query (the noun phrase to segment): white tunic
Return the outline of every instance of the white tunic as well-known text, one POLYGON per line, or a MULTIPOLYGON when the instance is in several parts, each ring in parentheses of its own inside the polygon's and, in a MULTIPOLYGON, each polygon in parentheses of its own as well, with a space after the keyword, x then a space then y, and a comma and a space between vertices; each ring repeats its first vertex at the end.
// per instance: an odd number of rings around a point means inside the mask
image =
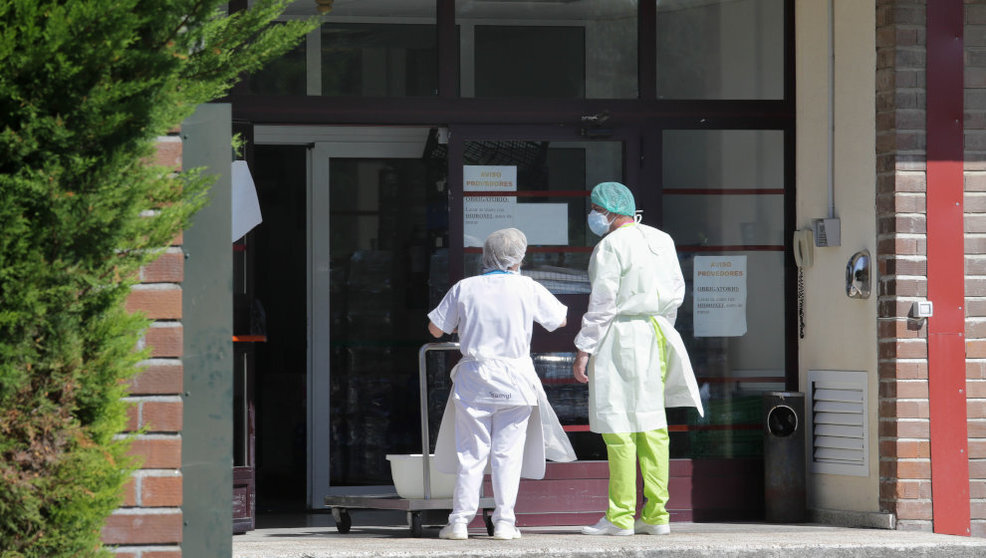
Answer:
POLYGON ((574 345, 592 355, 588 366, 589 384, 589 421, 592 432, 607 433, 643 432, 667 427, 665 407, 694 407, 703 413, 698 387, 681 337, 673 327, 677 311, 684 298, 685 285, 673 241, 666 233, 646 225, 628 224, 609 233, 597 244, 590 259, 589 272, 592 288, 588 307, 574 345), (668 368, 663 382, 661 376, 657 330, 665 337, 668 368))
POLYGON ((452 371, 454 386, 442 420, 435 452, 435 463, 438 470, 454 474, 457 462, 454 438, 454 407, 450 399, 455 398, 465 403, 483 403, 495 405, 527 405, 535 407, 528 428, 523 454, 522 476, 529 478, 542 478, 545 470, 544 460, 570 461, 575 459, 575 453, 548 401, 529 354, 534 321, 549 331, 557 329, 565 319, 567 310, 545 287, 528 277, 510 273, 494 273, 463 279, 452 287, 439 305, 427 317, 446 334, 458 330, 460 347, 463 357, 452 371))
POLYGON ((543 286, 530 278, 512 273, 494 273, 462 279, 451 288, 438 306, 427 317, 446 334, 458 330, 462 361, 456 368, 453 396, 466 403, 473 402, 500 405, 538 405, 537 386, 539 382, 529 355, 534 321, 549 331, 556 330, 565 319, 567 308, 543 286))

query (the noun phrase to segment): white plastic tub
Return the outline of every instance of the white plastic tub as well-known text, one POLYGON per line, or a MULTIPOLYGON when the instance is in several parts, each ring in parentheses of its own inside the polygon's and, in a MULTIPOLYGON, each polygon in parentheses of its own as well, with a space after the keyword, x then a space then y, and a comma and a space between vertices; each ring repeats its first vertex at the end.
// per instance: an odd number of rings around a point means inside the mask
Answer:
MULTIPOLYGON (((423 454, 387 454, 386 458, 390 462, 393 481, 397 492, 400 497, 407 499, 419 499, 425 497, 423 482, 423 454)), ((452 498, 455 482, 455 475, 436 471, 433 454, 429 461, 431 498, 452 498)))

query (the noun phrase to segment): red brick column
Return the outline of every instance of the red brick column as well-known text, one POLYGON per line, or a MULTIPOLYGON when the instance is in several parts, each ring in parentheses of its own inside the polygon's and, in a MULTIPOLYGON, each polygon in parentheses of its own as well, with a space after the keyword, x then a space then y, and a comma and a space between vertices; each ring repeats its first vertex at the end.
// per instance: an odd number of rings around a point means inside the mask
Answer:
POLYGON ((925 71, 926 61, 925 2, 921 0, 876 0, 877 70, 876 74, 877 190, 879 301, 878 307, 880 402, 879 418, 880 492, 881 511, 895 513, 899 529, 932 530, 931 474, 927 345, 927 321, 909 318, 912 303, 927 296, 926 178, 925 125, 926 120, 925 71))
MULTIPOLYGON (((144 369, 132 380, 129 431, 145 430, 133 442, 132 453, 141 457, 143 464, 126 485, 124 504, 108 519, 103 532, 104 543, 116 546, 117 558, 180 558, 182 531, 182 473, 181 469, 182 393, 182 289, 184 259, 180 236, 155 261, 141 269, 140 284, 135 286, 127 302, 128 311, 141 311, 154 321, 141 342, 151 348, 151 358, 144 362, 144 369)), ((182 145, 179 135, 175 134, 159 138, 156 163, 180 170, 182 145)))
MULTIPOLYGON (((880 413, 881 509, 897 514, 899 529, 933 529, 928 406, 927 323, 909 317, 911 302, 925 295, 927 271, 925 218, 927 189, 925 140, 926 102, 926 2, 922 0, 876 0, 878 62, 876 87, 878 212, 879 226, 878 258, 880 278, 880 413)), ((964 155, 965 359, 967 401, 971 536, 986 537, 986 0, 964 0, 964 155)))

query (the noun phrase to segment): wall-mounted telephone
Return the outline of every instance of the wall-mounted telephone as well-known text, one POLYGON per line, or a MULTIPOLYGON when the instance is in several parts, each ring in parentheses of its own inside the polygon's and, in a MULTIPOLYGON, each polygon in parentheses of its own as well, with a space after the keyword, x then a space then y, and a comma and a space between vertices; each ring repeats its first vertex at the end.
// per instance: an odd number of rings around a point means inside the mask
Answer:
POLYGON ((813 263, 813 253, 814 241, 812 229, 809 228, 805 229, 795 230, 793 238, 793 251, 796 264, 799 268, 805 268, 810 267, 813 263))
POLYGON ((814 234, 812 228, 807 228, 794 231, 793 238, 793 251, 796 264, 798 268, 797 302, 799 330, 799 338, 804 339, 806 326, 805 311, 806 303, 805 290, 804 269, 811 266, 813 262, 814 234))

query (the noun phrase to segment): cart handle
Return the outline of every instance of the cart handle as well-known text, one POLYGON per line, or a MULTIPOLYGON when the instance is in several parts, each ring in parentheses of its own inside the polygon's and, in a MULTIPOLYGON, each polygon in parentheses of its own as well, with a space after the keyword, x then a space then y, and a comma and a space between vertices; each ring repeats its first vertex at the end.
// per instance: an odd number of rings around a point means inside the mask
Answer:
POLYGON ((419 384, 421 415, 422 459, 422 469, 424 493, 424 499, 431 499, 430 468, 430 438, 428 414, 428 400, 426 358, 427 353, 431 351, 446 351, 459 350, 461 345, 457 342, 436 342, 424 344, 419 351, 419 384))

